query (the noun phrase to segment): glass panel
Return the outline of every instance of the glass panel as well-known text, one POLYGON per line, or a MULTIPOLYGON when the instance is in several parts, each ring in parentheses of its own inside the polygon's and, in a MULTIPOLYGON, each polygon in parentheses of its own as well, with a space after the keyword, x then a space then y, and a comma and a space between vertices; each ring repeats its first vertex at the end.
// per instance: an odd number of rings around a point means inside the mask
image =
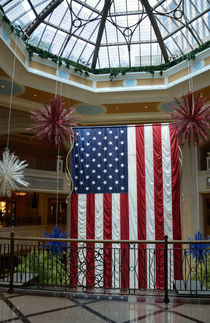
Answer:
POLYGON ((112 67, 117 67, 119 66, 119 62, 118 47, 116 46, 109 46, 108 49, 109 53, 110 65, 112 67))
POLYGON ((35 18, 35 14, 34 16, 33 12, 29 13, 31 14, 27 14, 21 17, 17 20, 16 20, 15 24, 18 25, 20 25, 22 27, 28 26, 35 18))
POLYGON ((142 44, 144 45, 140 45, 141 49, 141 65, 145 66, 144 65, 148 66, 146 65, 151 65, 150 54, 150 44, 142 44))
POLYGON ((163 63, 163 59, 160 47, 158 43, 153 43, 155 44, 151 44, 151 48, 152 60, 152 65, 158 65, 163 63))
POLYGON ((36 11, 38 15, 42 12, 51 1, 51 0, 44 1, 36 0, 37 1, 32 1, 33 4, 36 11))
POLYGON ((108 48, 106 47, 101 47, 99 51, 99 54, 97 62, 96 68, 102 68, 109 67, 109 61, 108 52, 108 48))
MULTIPOLYGON (((107 36, 108 34, 108 40, 106 37, 104 32, 102 39, 102 44, 106 44, 106 43, 110 44, 117 43, 117 37, 116 28, 111 23, 107 22, 105 27, 106 31, 107 36)), ((125 38, 124 41, 125 43, 125 38)))
POLYGON ((49 26, 46 26, 46 28, 40 42, 39 47, 46 50, 50 50, 49 49, 51 45, 51 43, 55 34, 57 30, 58 29, 53 28, 49 26))
POLYGON ((58 54, 61 48, 61 46, 62 46, 66 36, 66 33, 62 32, 58 30, 51 46, 49 50, 55 54, 58 54))
POLYGON ((8 15, 8 12, 10 15, 10 11, 15 7, 20 6, 22 9, 21 13, 22 11, 23 13, 26 9, 26 7, 27 5, 29 10, 31 8, 27 1, 28 0, 15 0, 13 1, 0 1, 0 5, 2 5, 5 13, 6 14, 8 15), (4 5, 5 4, 7 5, 4 5))
POLYGON ((66 13, 67 6, 62 3, 62 4, 55 9, 52 14, 47 20, 51 23, 58 26, 61 24, 62 20, 64 17, 65 11, 66 13))
MULTIPOLYGON (((207 27, 208 25, 203 23, 203 19, 201 18, 198 19, 190 24, 194 29, 197 35, 199 35, 200 39, 203 39, 204 42, 210 39, 210 35, 209 31, 207 27), (205 37, 206 36, 208 37, 205 37)), ((208 13, 207 15, 206 13, 206 19, 207 17, 208 13)))
MULTIPOLYGON (((119 51, 120 61, 120 65, 121 67, 125 67, 129 66, 129 62, 128 47, 126 46, 119 46, 119 51)), ((131 47, 131 52, 133 55, 133 51, 131 47)))
POLYGON ((177 37, 175 36, 174 38, 174 36, 169 38, 164 42, 169 50, 172 54, 173 56, 172 58, 176 57, 180 55, 180 50, 176 43, 177 41, 177 37), (174 40, 175 38, 175 42, 174 40))
POLYGON ((82 33, 76 32, 75 35, 79 35, 81 34, 83 38, 85 34, 85 37, 86 39, 92 41, 92 42, 96 42, 97 37, 98 33, 99 21, 94 21, 90 23, 86 25, 85 25, 82 31, 82 33))
POLYGON ((102 10, 104 6, 104 2, 106 1, 103 0, 89 0, 85 1, 87 4, 89 6, 98 10, 99 11, 101 11, 102 10))
POLYGON ((135 42, 140 42, 140 29, 138 28, 137 27, 135 31, 134 29, 134 32, 132 36, 131 43, 135 43, 133 42, 137 43, 135 42))
POLYGON ((2 7, 3 6, 4 6, 7 1, 8 3, 8 0, 3 0, 0 2, 2 7))
POLYGON ((45 24, 40 24, 32 34, 29 39, 29 43, 33 45, 34 46, 38 46, 40 39, 45 28, 45 24))
POLYGON ((77 60, 77 58, 73 56, 69 56, 71 55, 71 52, 77 40, 76 38, 72 36, 69 41, 64 51, 62 56, 66 58, 69 58, 75 61, 77 60))
POLYGON ((100 21, 96 20, 98 21, 93 21, 92 24, 93 30, 92 28, 93 32, 89 39, 90 39, 91 42, 96 43, 97 38, 98 34, 99 27, 100 25, 100 21))
POLYGON ((207 13, 200 18, 198 20, 199 28, 199 32, 200 36, 203 40, 203 42, 205 42, 209 40, 210 38, 210 34, 209 30, 210 24, 210 12, 207 13))
POLYGON ((80 60, 81 63, 88 66, 90 65, 89 60, 90 62, 90 58, 94 51, 95 47, 90 45, 87 45, 84 49, 84 50, 81 55, 80 60))
POLYGON ((141 60, 140 56, 141 54, 140 50, 140 46, 138 45, 131 45, 131 65, 134 66, 140 66, 141 64, 141 60))
POLYGON ((81 52, 85 46, 86 44, 87 43, 81 40, 79 38, 75 44, 75 46, 71 53, 71 58, 74 57, 76 58, 76 61, 80 56, 81 52))
POLYGON ((60 27, 65 30, 68 31, 70 30, 72 23, 72 21, 71 16, 69 11, 68 9, 65 13, 65 14, 60 24, 60 27))
POLYGON ((35 19, 35 15, 28 3, 25 1, 21 1, 23 2, 16 3, 15 7, 13 1, 9 10, 8 12, 6 9, 5 13, 9 16, 8 17, 11 21, 13 23, 17 25, 20 24, 23 26, 24 26, 24 22, 23 24, 24 18, 23 20, 24 15, 26 16, 25 20, 28 22, 29 20, 30 22, 33 21, 35 19), (22 16, 22 18, 18 18, 21 16, 22 16))

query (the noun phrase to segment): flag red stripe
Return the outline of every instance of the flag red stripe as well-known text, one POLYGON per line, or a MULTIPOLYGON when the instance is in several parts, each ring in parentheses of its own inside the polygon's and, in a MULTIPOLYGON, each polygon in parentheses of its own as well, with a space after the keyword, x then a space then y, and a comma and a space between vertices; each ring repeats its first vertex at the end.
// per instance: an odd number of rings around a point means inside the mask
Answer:
MULTIPOLYGON (((136 127, 136 152, 137 174, 137 203, 138 225, 138 240, 146 240, 146 212, 145 179, 145 164, 144 141, 144 127, 136 127)), ((146 249, 146 245, 138 245, 138 263, 139 285, 139 289, 146 289, 147 285, 147 264, 146 249)))
MULTIPOLYGON (((71 243, 70 256, 70 285, 73 286, 77 286, 78 280, 78 243, 71 243)), ((78 195, 76 194, 72 194, 71 199, 71 207, 70 226, 70 238, 74 239, 78 239, 78 195)))
MULTIPOLYGON (((103 194, 103 236, 104 240, 112 240, 112 194, 103 194)), ((104 287, 107 288, 111 288, 112 286, 112 245, 110 244, 104 244, 104 287)))
MULTIPOLYGON (((95 207, 95 194, 87 194, 86 211, 86 238, 89 239, 95 239, 95 211, 94 213, 95 207)), ((94 258, 94 243, 87 243, 87 247, 86 260, 87 261, 86 266, 87 273, 86 277, 87 287, 93 287, 95 282, 94 279, 95 270, 94 269, 95 265, 94 258)))
MULTIPOLYGON (((161 125, 153 125, 153 154, 154 176, 154 201, 155 223, 155 240, 164 240, 164 220, 163 197, 163 183, 162 160, 162 153, 161 130, 161 125)), ((164 288, 164 245, 159 243, 156 247, 156 286, 159 290, 164 288)))
MULTIPOLYGON (((128 194, 121 194, 120 197, 120 230, 121 240, 129 240, 129 215, 128 198, 128 194)), ((129 245, 127 244, 121 244, 121 287, 122 289, 129 288, 129 245)))
MULTIPOLYGON (((176 240, 181 240, 181 232, 180 209, 180 191, 179 168, 179 161, 178 142, 178 138, 176 129, 171 125, 170 126, 170 133, 171 155, 171 166, 172 188, 172 210, 173 232, 173 239, 176 240)), ((174 279, 178 279, 176 280, 182 279, 182 252, 181 245, 175 244, 174 244, 174 279)))

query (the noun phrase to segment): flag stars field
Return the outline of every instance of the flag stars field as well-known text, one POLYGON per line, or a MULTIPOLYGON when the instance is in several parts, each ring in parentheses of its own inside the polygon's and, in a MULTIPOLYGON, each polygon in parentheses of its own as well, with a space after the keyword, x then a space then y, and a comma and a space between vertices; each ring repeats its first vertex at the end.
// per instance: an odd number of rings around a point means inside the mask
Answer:
POLYGON ((127 133, 126 131, 116 127, 110 130, 110 128, 102 128, 101 130, 95 129, 91 129, 91 131, 87 131, 84 129, 79 129, 77 139, 77 143, 74 147, 75 151, 73 155, 73 175, 74 185, 78 188, 77 193, 94 193, 102 189, 110 193, 120 193, 118 182, 122 181, 121 184, 124 188, 128 187, 125 178, 127 178, 127 168, 123 166, 127 163, 127 148, 125 144, 127 133), (84 184, 82 188, 77 184, 82 180, 84 184), (108 185, 107 180, 113 180, 113 185, 108 185), (91 162, 97 166, 92 169, 90 166, 91 162), (93 184, 93 176, 95 181, 98 185, 93 184), (109 148, 104 144, 106 141, 109 147, 109 148), (99 139, 95 146, 94 142, 99 139), (100 139, 103 137, 104 143, 100 139), (83 174, 86 175, 83 179, 83 174), (119 178, 121 174, 123 177, 119 178), (85 166, 83 164, 85 160, 85 166))

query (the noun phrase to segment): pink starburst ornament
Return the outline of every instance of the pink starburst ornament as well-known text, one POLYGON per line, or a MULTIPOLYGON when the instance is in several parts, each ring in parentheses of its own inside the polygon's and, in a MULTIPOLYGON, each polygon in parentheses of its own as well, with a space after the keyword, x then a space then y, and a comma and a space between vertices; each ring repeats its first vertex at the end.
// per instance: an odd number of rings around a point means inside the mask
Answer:
POLYGON ((171 103, 170 104, 175 111, 171 113, 170 117, 172 118, 174 124, 178 130, 178 136, 182 136, 182 145, 184 145, 185 141, 188 140, 188 146, 190 146, 191 138, 194 139, 194 142, 197 146, 199 143, 199 137, 203 138, 206 142, 207 138, 207 134, 205 128, 210 128, 210 109, 209 111, 210 105, 207 104, 208 98, 203 98, 202 94, 200 91, 195 101, 194 100, 193 93, 190 91, 187 96, 183 96, 181 101, 177 98, 175 98, 176 102, 176 105, 171 103))
POLYGON ((38 107, 37 106, 36 110, 31 112, 31 117, 34 122, 29 130, 33 129, 37 130, 37 131, 34 137, 43 140, 47 142, 53 146, 58 146, 68 141, 70 137, 74 139, 74 133, 71 127, 78 125, 74 121, 79 117, 70 115, 75 111, 73 108, 66 109, 65 102, 58 96, 55 97, 50 99, 50 106, 44 105, 44 108, 38 107))

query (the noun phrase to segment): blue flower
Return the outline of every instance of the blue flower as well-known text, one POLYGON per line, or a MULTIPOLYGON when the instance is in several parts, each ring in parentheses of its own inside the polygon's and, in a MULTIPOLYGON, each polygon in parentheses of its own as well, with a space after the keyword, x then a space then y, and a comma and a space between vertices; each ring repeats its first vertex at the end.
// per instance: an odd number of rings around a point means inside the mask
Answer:
MULTIPOLYGON (((49 251, 52 251, 53 255, 57 255, 62 252, 66 249, 66 242, 55 242, 51 241, 44 245, 45 248, 48 248, 49 251)), ((52 239, 56 238, 61 239, 65 239, 69 237, 69 235, 66 230, 64 233, 58 226, 55 226, 53 231, 49 232, 45 231, 43 235, 44 235, 45 238, 50 238, 52 239)))
MULTIPOLYGON (((208 250, 208 247, 210 247, 210 244, 205 244, 199 243, 197 244, 190 244, 189 247, 188 255, 192 254, 192 258, 195 258, 198 263, 204 263, 204 262, 207 256, 208 258, 208 252, 209 254, 210 250, 208 250)), ((199 230, 196 234, 196 231, 193 239, 192 239, 188 237, 188 240, 194 241, 194 240, 198 241, 199 240, 208 240, 207 238, 203 238, 203 236, 201 232, 199 230)))

